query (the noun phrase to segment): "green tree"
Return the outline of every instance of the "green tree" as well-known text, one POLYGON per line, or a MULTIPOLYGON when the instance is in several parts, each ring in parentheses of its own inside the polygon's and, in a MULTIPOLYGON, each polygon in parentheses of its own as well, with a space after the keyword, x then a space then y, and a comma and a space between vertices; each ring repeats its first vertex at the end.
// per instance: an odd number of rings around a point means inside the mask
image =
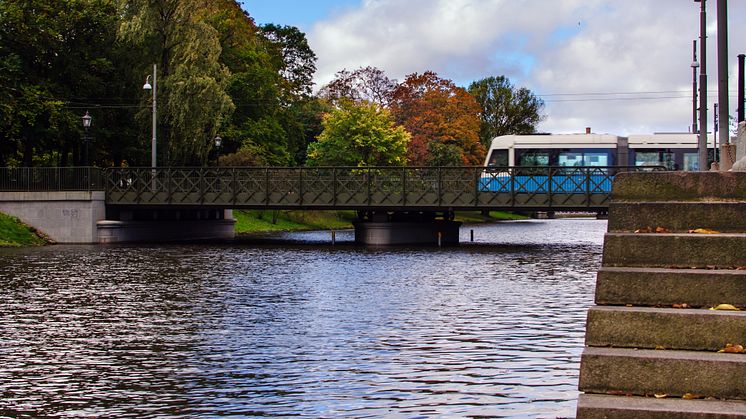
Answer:
POLYGON ((115 38, 117 19, 115 0, 45 0, 6 0, 0 3, 0 94, 0 163, 32 165, 35 161, 44 161, 48 164, 67 164, 68 152, 72 149, 74 163, 80 163, 80 120, 89 97, 105 97, 108 88, 107 81, 114 73, 112 62, 112 44, 115 38))
POLYGON ((260 27, 260 33, 275 50, 275 56, 280 58, 279 73, 288 84, 288 93, 295 96, 307 96, 311 94, 313 83, 313 77, 316 70, 316 56, 309 46, 305 34, 295 27, 291 26, 281 26, 273 24, 267 24, 260 27))
MULTIPOLYGON (((226 91, 229 72, 220 62, 221 49, 219 32, 208 23, 213 12, 203 0, 123 0, 125 13, 120 32, 123 40, 142 45, 158 65, 159 133, 159 139, 165 142, 165 162, 172 165, 192 165, 205 163, 212 145, 212 140, 222 124, 230 115, 235 107, 226 91)), ((140 116, 143 120, 147 120, 148 111, 144 109, 140 116)), ((149 67, 143 66, 143 74, 150 73, 149 67)))
POLYGON ((406 152, 410 136, 403 127, 396 127, 388 110, 371 103, 346 101, 341 101, 338 108, 333 110, 323 118, 323 130, 316 142, 309 145, 307 164, 313 166, 328 166, 337 165, 362 167, 367 166, 401 166, 406 164, 406 152))
POLYGON ((480 131, 480 140, 485 147, 489 147, 492 139, 497 136, 513 134, 528 134, 535 133, 537 124, 545 118, 541 113, 544 107, 544 102, 536 96, 527 88, 516 88, 505 76, 483 78, 471 83, 468 90, 482 108, 480 115, 481 120, 480 131))

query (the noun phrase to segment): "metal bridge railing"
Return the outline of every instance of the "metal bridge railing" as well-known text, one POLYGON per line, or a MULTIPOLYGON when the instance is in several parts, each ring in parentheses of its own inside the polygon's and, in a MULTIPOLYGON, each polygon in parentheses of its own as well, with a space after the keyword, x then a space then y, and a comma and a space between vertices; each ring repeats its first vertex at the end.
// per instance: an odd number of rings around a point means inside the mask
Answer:
POLYGON ((457 209, 476 208, 602 208, 608 206, 613 178, 618 172, 661 170, 659 167, 478 167, 326 167, 156 168, 105 168, 107 203, 125 205, 191 205, 228 207, 317 208, 457 209))
POLYGON ((1 167, 0 172, 0 191, 7 192, 79 191, 91 191, 95 190, 104 191, 107 183, 104 178, 104 173, 101 168, 89 167, 21 167, 17 168, 1 167))

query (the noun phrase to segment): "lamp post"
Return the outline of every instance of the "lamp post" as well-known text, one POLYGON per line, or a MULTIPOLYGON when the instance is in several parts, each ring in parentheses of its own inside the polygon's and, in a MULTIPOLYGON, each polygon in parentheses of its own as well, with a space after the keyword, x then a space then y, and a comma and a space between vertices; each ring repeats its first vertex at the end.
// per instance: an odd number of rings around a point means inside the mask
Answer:
POLYGON ((707 132, 707 84, 706 61, 706 0, 694 0, 695 3, 701 3, 700 14, 700 64, 699 87, 699 98, 700 102, 699 111, 699 126, 698 149, 699 171, 708 171, 707 132))
POLYGON ((157 81, 156 76, 157 72, 156 63, 153 66, 153 74, 146 77, 146 81, 143 87, 144 90, 152 90, 152 131, 151 154, 151 167, 154 168, 157 166, 157 142, 156 138, 157 124, 157 81), (151 75, 152 77, 152 87, 150 84, 151 75))
POLYGON ((85 114, 82 118, 83 126, 85 130, 83 139, 84 147, 83 166, 89 166, 89 141, 90 143, 89 130, 92 122, 92 118, 89 114, 87 110, 85 114))
POLYGON ((222 138, 218 135, 216 135, 214 139, 214 144, 216 148, 216 166, 220 167, 219 166, 220 149, 222 142, 222 138))

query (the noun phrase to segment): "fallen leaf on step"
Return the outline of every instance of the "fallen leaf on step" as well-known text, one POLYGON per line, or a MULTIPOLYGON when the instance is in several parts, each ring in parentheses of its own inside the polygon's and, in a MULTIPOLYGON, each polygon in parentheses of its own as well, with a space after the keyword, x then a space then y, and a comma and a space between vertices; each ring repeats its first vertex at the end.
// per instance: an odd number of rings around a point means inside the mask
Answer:
POLYGON ((673 304, 672 306, 673 308, 677 308, 682 309, 689 308, 689 305, 687 303, 683 303, 681 304, 673 304))
POLYGON ((650 226, 635 230, 634 233, 652 233, 653 231, 653 230, 650 226))
POLYGON ((725 347, 725 348, 724 348, 718 351, 718 352, 723 353, 746 353, 746 351, 742 345, 738 344, 727 343, 725 347))
POLYGON ((629 397, 633 395, 631 393, 620 390, 610 390, 606 392, 607 395, 620 396, 627 396, 629 397))
POLYGON ((685 393, 682 397, 682 399, 689 400, 698 399, 702 397, 702 396, 696 394, 690 393, 685 393))
POLYGON ((698 229, 688 230, 689 233, 700 234, 720 234, 720 232, 714 230, 702 228, 696 228, 698 229))
POLYGON ((711 308, 710 310, 716 310, 735 311, 740 311, 739 309, 734 306, 730 304, 720 304, 716 306, 711 308))
POLYGON ((655 233, 663 234, 661 233, 670 233, 670 231, 663 227, 659 227, 661 226, 657 227, 656 226, 655 233))
POLYGON ((746 270, 746 266, 740 266, 738 267, 734 268, 737 270, 746 270))
POLYGON ((668 397, 668 395, 664 393, 658 393, 654 394, 654 397, 658 399, 664 398, 668 397))
POLYGON ((667 349, 665 347, 661 345, 657 345, 655 348, 655 350, 663 350, 667 349))

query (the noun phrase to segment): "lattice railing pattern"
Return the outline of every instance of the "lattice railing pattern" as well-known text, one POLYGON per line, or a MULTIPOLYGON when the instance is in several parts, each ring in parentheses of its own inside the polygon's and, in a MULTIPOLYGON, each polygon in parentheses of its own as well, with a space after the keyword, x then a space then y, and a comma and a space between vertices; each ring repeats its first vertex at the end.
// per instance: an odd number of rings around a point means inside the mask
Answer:
MULTIPOLYGON (((614 174, 643 168, 611 167, 310 167, 256 167, 222 168, 119 168, 105 169, 107 203, 125 205, 208 205, 239 208, 327 208, 413 210, 443 209, 536 208, 575 209, 608 207, 614 174)), ((660 170, 654 167, 643 170, 660 170)))

